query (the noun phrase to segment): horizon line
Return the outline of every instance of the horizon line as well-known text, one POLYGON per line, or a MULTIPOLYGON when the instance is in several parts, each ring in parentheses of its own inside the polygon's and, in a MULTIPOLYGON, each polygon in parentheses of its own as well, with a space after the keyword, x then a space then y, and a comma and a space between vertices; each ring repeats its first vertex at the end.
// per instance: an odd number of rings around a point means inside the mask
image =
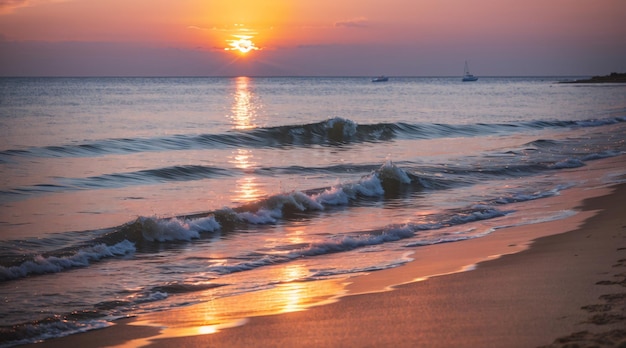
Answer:
MULTIPOLYGON (((0 78, 236 78, 240 77, 257 78, 369 78, 384 76, 391 78, 455 78, 462 77, 462 75, 376 75, 371 75, 0 75, 0 78)), ((581 77, 602 76, 604 75, 580 74, 560 74, 558 75, 489 75, 477 76, 480 78, 552 78, 581 77)))

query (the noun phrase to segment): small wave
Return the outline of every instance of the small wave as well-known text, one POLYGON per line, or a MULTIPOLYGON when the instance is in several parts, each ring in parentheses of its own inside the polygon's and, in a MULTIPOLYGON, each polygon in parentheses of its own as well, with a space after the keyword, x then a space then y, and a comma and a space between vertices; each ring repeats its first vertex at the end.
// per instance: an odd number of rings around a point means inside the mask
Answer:
POLYGON ((126 240, 111 246, 104 244, 98 244, 90 247, 82 248, 70 255, 61 257, 55 256, 44 256, 38 255, 32 260, 26 261, 19 265, 7 267, 0 266, 0 281, 10 280, 25 277, 32 274, 56 273, 68 269, 78 267, 86 267, 92 262, 100 260, 109 257, 122 256, 134 252, 135 248, 134 244, 126 240))
POLYGON ((157 183, 164 182, 183 181, 198 180, 223 176, 229 176, 233 174, 226 169, 197 165, 188 165, 184 166, 174 166, 161 168, 142 170, 134 172, 109 174, 105 175, 78 179, 65 179, 61 181, 64 183, 63 188, 86 189, 91 189, 101 187, 111 188, 116 187, 123 187, 135 184, 157 183))
POLYGON ((138 219, 137 223, 141 225, 142 238, 148 241, 156 241, 160 242, 171 241, 187 241, 199 238, 201 232, 212 232, 220 229, 220 225, 213 216, 194 219, 186 219, 174 218, 168 219, 146 218, 142 217, 138 219))
POLYGON ((345 276, 346 274, 350 274, 367 273, 382 270, 393 268, 403 265, 413 260, 412 258, 406 257, 405 258, 388 263, 384 264, 370 266, 366 267, 343 269, 335 269, 315 270, 314 273, 306 279, 315 280, 322 278, 330 278, 336 276, 345 276))
POLYGON ((157 292, 170 294, 174 294, 194 292, 207 290, 223 286, 225 284, 206 283, 190 283, 172 282, 170 283, 152 288, 152 292, 157 292))
POLYGON ((57 178, 58 183, 52 184, 37 184, 30 186, 24 186, 0 191, 0 201, 19 197, 25 195, 43 194, 57 192, 64 192, 82 190, 121 188, 136 185, 156 184, 166 182, 192 181, 233 175, 232 171, 226 169, 196 165, 189 165, 185 166, 173 166, 169 167, 136 171, 137 172, 118 173, 82 178, 57 178))
POLYGON ((412 180, 407 173, 388 160, 378 169, 363 177, 357 183, 346 183, 322 190, 314 190, 307 193, 299 191, 273 196, 268 199, 232 212, 230 216, 234 216, 238 220, 256 224, 275 223, 278 219, 300 213, 323 210, 328 206, 335 206, 346 205, 360 197, 380 197, 387 193, 397 190, 399 186, 411 184, 412 180))
POLYGON ((49 339, 63 337, 96 329, 106 328, 114 324, 104 319, 76 320, 69 320, 64 317, 55 317, 57 316, 39 320, 29 323, 14 325, 10 327, 0 327, 0 348, 10 347, 43 341, 49 339))
POLYGON ((539 139, 534 141, 525 144, 525 146, 535 147, 533 148, 539 148, 550 147, 556 145, 558 142, 554 140, 544 139, 539 139))
POLYGON ((559 185, 552 189, 543 191, 527 192, 515 192, 511 193, 507 196, 502 196, 495 199, 493 201, 494 204, 506 204, 523 202, 545 198, 551 197, 559 195, 562 190, 572 187, 571 183, 566 185, 559 185))
POLYGON ((138 294, 132 298, 133 302, 136 304, 140 304, 144 303, 160 301, 168 298, 169 294, 165 292, 161 291, 149 291, 151 292, 142 293, 138 294))
MULTIPOLYGON (((247 256, 250 260, 230 265, 222 265, 210 267, 206 270, 221 275, 251 270, 257 268, 286 262, 303 257, 311 257, 354 250, 358 248, 367 247, 417 237, 420 232, 430 230, 435 230, 447 227, 504 216, 509 212, 482 205, 477 205, 466 210, 458 212, 435 223, 409 224, 389 227, 381 231, 375 231, 364 233, 332 236, 327 240, 306 245, 299 249, 289 251, 283 254, 252 254, 247 256)), ((441 237, 431 238, 425 237, 414 243, 406 246, 426 245, 464 240, 479 237, 479 234, 469 234, 463 235, 451 234, 447 237, 441 237)))
POLYGON ((536 224, 555 221, 566 219, 570 217, 574 216, 578 213, 573 210, 562 210, 550 215, 539 218, 531 219, 529 220, 525 219, 515 224, 510 225, 500 226, 494 227, 494 229, 501 229, 506 228, 523 226, 536 224))
POLYGON ((585 166, 584 162, 578 159, 572 158, 568 158, 570 159, 565 159, 548 166, 551 169, 557 169, 576 168, 585 166))
MULTIPOLYGON (((287 218, 308 212, 325 210, 327 207, 345 205, 357 200, 361 197, 381 197, 387 192, 392 191, 403 185, 411 184, 412 180, 409 175, 390 161, 388 161, 376 170, 361 178, 358 182, 341 184, 328 188, 311 190, 306 192, 296 191, 275 195, 263 200, 236 208, 226 208, 206 214, 212 216, 220 227, 227 228, 240 223, 263 224, 272 224, 281 219, 287 218)), ((170 227, 162 225, 173 223, 163 219, 159 224, 162 228, 169 229, 170 227)), ((173 228, 176 229, 180 222, 174 222, 173 228)), ((195 234, 190 238, 198 238, 195 234)))
POLYGON ((583 156, 582 161, 589 161, 601 159, 606 158, 614 157, 618 156, 622 154, 622 152, 618 151, 611 150, 601 151, 603 152, 594 153, 583 156))

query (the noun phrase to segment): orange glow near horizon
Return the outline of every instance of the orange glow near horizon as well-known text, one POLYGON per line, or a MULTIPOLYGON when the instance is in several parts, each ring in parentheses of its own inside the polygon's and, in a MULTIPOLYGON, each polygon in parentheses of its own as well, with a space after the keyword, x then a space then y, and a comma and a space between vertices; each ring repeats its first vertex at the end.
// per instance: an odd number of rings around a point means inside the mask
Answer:
POLYGON ((340 75, 371 74, 381 69, 387 73, 416 75, 457 74, 459 62, 469 58, 488 66, 487 70, 475 64, 474 69, 483 74, 597 74, 623 70, 626 52, 626 33, 622 18, 626 10, 626 1, 614 0, 577 1, 565 0, 541 0, 513 1, 477 0, 468 8, 463 0, 391 0, 383 4, 374 1, 288 0, 191 0, 180 2, 140 0, 102 0, 80 1, 56 0, 20 0, 16 1, 0 1, 0 40, 3 62, 0 71, 7 75, 23 74, 30 75, 214 75, 224 76, 259 75, 340 75), (533 25, 528 26, 528 18, 533 18, 533 25))
POLYGON ((197 26, 207 28, 213 46, 243 56, 255 51, 263 50, 266 44, 280 41, 280 30, 284 28, 290 17, 290 11, 292 4, 287 0, 267 0, 262 2, 249 0, 231 0, 227 1, 213 1, 198 8, 199 12, 207 14, 205 18, 198 18, 197 26))
POLYGON ((568 0, 512 2, 480 0, 468 10, 460 0, 452 1, 460 6, 433 0, 418 1, 393 0, 385 7, 375 3, 350 0, 340 2, 304 0, 300 1, 278 0, 253 1, 249 0, 217 0, 208 2, 196 0, 181 3, 159 2, 144 0, 77 1, 39 0, 0 2, 0 39, 12 41, 35 41, 58 42, 64 41, 149 43, 159 45, 179 45, 197 48, 227 50, 243 54, 257 49, 304 45, 359 44, 385 43, 422 45, 429 42, 445 43, 453 45, 470 40, 499 44, 511 42, 511 38, 525 42, 547 37, 569 44, 592 41, 598 38, 614 39, 617 46, 623 37, 618 15, 626 6, 617 0, 603 0, 573 3, 568 0), (526 19, 531 16, 538 22, 528 27, 526 19), (253 36, 253 38, 243 38, 234 36, 253 36))

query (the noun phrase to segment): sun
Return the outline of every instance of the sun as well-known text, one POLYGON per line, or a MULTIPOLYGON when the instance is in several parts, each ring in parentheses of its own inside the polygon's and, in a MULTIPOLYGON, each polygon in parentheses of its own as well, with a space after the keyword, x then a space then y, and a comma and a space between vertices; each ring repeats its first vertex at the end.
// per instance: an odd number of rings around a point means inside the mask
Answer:
POLYGON ((255 50, 259 50, 260 48, 256 46, 252 40, 254 37, 250 35, 232 35, 234 39, 227 40, 229 47, 223 49, 229 51, 234 51, 241 54, 245 54, 251 51, 255 50))

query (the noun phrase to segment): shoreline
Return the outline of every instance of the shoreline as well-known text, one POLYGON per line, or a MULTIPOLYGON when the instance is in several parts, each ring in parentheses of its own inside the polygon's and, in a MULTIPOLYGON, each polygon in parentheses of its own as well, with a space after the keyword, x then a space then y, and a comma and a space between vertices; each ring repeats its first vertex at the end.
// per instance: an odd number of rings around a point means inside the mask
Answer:
MULTIPOLYGON (((601 196, 583 200, 581 212, 564 220, 507 228, 507 238, 494 238, 505 234, 499 232, 476 240, 490 239, 499 246, 495 255, 485 258, 483 249, 480 256, 456 257, 461 249, 478 251, 479 247, 468 246, 469 241, 441 245, 437 248, 419 247, 421 257, 440 257, 440 263, 452 254, 465 265, 474 265, 471 272, 450 272, 455 266, 444 262, 445 276, 430 276, 427 281, 419 281, 421 262, 417 259, 407 265, 350 279, 351 283, 346 288, 349 295, 331 303, 295 312, 253 317, 212 334, 163 338, 162 327, 142 324, 141 317, 116 321, 112 327, 50 340, 29 347, 58 347, 72 345, 93 347, 250 346, 381 346, 385 345, 442 347, 457 346, 531 346, 550 345, 556 339, 583 343, 596 339, 626 341, 626 330, 617 331, 626 324, 624 280, 626 261, 626 218, 620 215, 626 193, 626 183, 599 189, 601 196), (564 233, 541 237, 556 227, 564 233), (510 235, 518 235, 522 239, 511 243, 510 235), (388 284, 403 284, 388 291, 388 284), (540 237, 528 237, 529 232, 535 233, 540 237)), ((440 274, 428 267, 429 274, 440 274)), ((167 313, 156 313, 165 317, 167 323, 167 313)))

